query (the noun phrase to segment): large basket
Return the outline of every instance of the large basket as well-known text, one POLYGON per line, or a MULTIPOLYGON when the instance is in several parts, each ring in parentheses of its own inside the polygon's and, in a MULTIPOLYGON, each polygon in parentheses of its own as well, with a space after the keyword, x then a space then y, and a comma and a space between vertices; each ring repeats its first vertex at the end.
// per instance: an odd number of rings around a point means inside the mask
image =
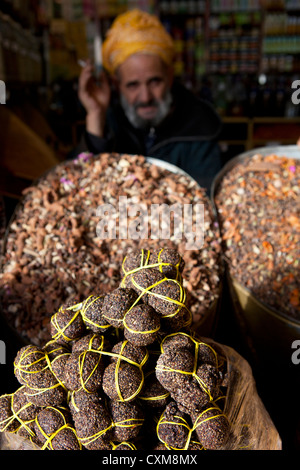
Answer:
MULTIPOLYGON (((267 301, 263 301, 255 296, 226 270, 226 278, 228 282, 230 296, 233 302, 235 316, 242 335, 242 338, 253 357, 253 360, 258 363, 270 361, 280 367, 290 368, 292 364, 291 358, 293 351, 292 344, 295 340, 300 339, 300 321, 289 318, 286 314, 268 306, 267 301)), ((235 166, 249 157, 259 154, 265 156, 272 154, 289 157, 296 159, 300 159, 300 148, 297 146, 280 146, 276 147, 270 147, 258 148, 241 154, 229 161, 216 177, 213 183, 211 193, 211 199, 217 214, 219 212, 215 202, 215 196, 219 185, 225 174, 235 166)))
MULTIPOLYGON (((201 334, 207 336, 212 336, 217 324, 223 284, 222 282, 223 278, 223 266, 220 266, 220 281, 217 294, 216 295, 217 299, 212 302, 209 311, 205 312, 205 315, 202 315, 200 320, 194 323, 193 327, 201 334)), ((146 161, 167 171, 174 174, 180 174, 186 176, 194 183, 196 182, 182 170, 175 166, 163 161, 156 159, 146 158, 146 161)), ((22 206, 24 202, 24 197, 17 206, 8 226, 4 240, 3 255, 5 252, 6 246, 10 231, 10 227, 16 220, 19 211, 22 210, 22 206)), ((21 334, 11 325, 9 325, 20 341, 27 343, 29 339, 21 334)), ((38 185, 40 181, 53 171, 51 170, 39 178, 33 185, 34 186, 38 185)), ((57 168, 66 165, 72 165, 72 162, 64 162, 59 164, 57 168)), ((2 314, 6 322, 7 319, 2 308, 2 314)), ((207 197, 207 202, 211 205, 209 199, 207 197)), ((2 266, 2 273, 3 271, 3 264, 2 266)))

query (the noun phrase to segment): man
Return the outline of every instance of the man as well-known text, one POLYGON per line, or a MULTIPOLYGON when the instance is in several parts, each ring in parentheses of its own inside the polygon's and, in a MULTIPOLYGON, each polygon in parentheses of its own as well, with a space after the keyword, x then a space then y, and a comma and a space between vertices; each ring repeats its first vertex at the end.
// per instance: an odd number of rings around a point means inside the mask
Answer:
POLYGON ((167 161, 181 168, 193 177, 203 187, 208 189, 215 175, 221 168, 220 152, 216 140, 221 128, 221 121, 209 104, 196 98, 192 93, 174 81, 172 64, 174 57, 174 47, 173 40, 156 17, 147 13, 135 9, 117 17, 107 34, 102 50, 104 71, 97 83, 93 76, 93 67, 90 63, 83 69, 79 81, 79 98, 86 111, 86 128, 84 136, 84 145, 79 149, 97 153, 113 151, 118 153, 139 154, 167 161))

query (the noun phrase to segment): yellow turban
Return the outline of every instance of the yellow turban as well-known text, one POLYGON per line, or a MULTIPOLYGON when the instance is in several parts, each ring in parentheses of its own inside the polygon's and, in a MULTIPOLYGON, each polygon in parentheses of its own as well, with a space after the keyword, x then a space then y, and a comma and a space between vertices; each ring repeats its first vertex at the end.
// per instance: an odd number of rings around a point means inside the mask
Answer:
POLYGON ((115 19, 107 34, 102 48, 103 62, 104 67, 112 74, 116 71, 117 67, 133 54, 140 53, 145 53, 158 55, 167 65, 171 65, 174 55, 174 42, 157 17, 146 12, 141 11, 137 9, 132 10, 120 15, 115 19))

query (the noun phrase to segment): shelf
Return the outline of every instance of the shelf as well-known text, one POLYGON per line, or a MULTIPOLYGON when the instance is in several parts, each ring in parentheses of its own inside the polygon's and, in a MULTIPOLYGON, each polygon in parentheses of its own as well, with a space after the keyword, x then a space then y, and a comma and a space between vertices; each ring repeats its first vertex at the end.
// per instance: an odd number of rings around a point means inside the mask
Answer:
POLYGON ((264 146, 272 142, 278 142, 284 145, 294 145, 300 137, 300 118, 261 117, 249 119, 248 118, 230 117, 223 117, 223 130, 219 141, 220 145, 237 146, 243 145, 246 151, 259 146, 264 146), (238 135, 237 139, 232 138, 233 134, 238 135))

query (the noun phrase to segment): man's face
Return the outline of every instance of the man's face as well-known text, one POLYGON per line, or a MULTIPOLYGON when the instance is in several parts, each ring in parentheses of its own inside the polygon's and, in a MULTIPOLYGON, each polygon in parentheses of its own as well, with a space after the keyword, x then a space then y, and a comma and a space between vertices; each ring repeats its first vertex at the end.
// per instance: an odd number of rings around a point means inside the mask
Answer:
POLYGON ((118 69, 117 77, 121 100, 124 111, 131 123, 136 127, 146 127, 158 125, 166 116, 170 110, 171 100, 170 88, 172 83, 172 71, 164 64, 160 58, 154 55, 136 54, 127 59, 118 69))

